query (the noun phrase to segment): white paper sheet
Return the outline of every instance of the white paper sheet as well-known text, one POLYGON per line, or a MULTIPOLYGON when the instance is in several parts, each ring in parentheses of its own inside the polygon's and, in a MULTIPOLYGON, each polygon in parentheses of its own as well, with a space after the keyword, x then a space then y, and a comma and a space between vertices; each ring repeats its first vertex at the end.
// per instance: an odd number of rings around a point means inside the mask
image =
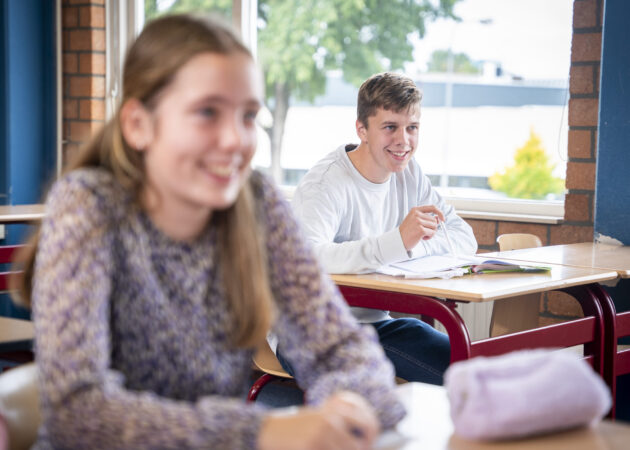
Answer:
POLYGON ((439 278, 448 279, 457 276, 462 276, 468 271, 461 266, 468 266, 472 264, 479 264, 483 262, 483 259, 473 256, 458 257, 450 256, 435 256, 427 256, 406 261, 399 262, 381 267, 375 272, 393 276, 401 276, 407 278, 415 278, 419 279, 430 278, 439 278))

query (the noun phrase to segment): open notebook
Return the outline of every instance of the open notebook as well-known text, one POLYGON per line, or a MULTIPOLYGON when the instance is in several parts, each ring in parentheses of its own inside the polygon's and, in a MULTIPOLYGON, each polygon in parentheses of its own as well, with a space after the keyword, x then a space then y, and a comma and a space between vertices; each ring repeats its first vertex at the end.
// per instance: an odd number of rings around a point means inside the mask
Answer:
POLYGON ((513 272, 545 272, 550 271, 550 267, 543 266, 523 265, 501 260, 493 259, 489 260, 476 256, 461 256, 457 257, 445 255, 443 256, 427 256, 400 262, 380 267, 376 272, 389 275, 400 276, 407 278, 450 278, 470 274, 513 272))

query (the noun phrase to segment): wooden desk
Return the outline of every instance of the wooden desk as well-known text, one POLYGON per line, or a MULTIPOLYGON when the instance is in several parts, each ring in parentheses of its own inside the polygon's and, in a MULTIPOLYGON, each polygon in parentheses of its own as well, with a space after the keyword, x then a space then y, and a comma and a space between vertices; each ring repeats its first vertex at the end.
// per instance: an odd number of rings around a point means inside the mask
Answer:
POLYGON ((421 383, 407 383, 398 387, 399 394, 409 413, 397 427, 395 433, 390 432, 383 435, 376 448, 387 449, 413 450, 417 449, 446 450, 556 450, 616 450, 627 449, 630 441, 630 425, 604 421, 592 427, 586 427, 518 440, 487 443, 468 441, 453 434, 454 429, 450 417, 450 409, 445 388, 421 383))
POLYGON ((442 279, 407 279, 379 274, 351 275, 330 275, 338 286, 349 286, 367 289, 373 289, 443 298, 460 301, 473 302, 480 302, 491 301, 523 294, 539 292, 590 284, 617 278, 617 273, 613 270, 607 270, 588 268, 563 266, 559 264, 545 264, 553 268, 550 272, 534 273, 507 273, 467 275, 446 280, 442 279))
POLYGON ((39 221, 44 215, 44 204, 32 204, 30 205, 22 205, 0 206, 0 224, 4 224, 27 223, 39 221))
POLYGON ((617 273, 612 270, 573 267, 549 264, 552 268, 549 273, 514 273, 469 275, 445 280, 441 279, 409 280, 378 274, 356 275, 336 275, 332 276, 349 305, 380 309, 412 314, 421 314, 434 318, 443 324, 449 336, 451 347, 451 363, 481 355, 490 356, 525 348, 548 347, 566 347, 585 344, 585 354, 595 370, 603 376, 604 328, 602 302, 609 302, 610 298, 601 289, 597 283, 617 278, 617 273), (471 343, 465 323, 455 309, 456 301, 475 302, 493 301, 518 295, 552 290, 560 290, 576 298, 581 304, 585 317, 581 319, 478 341, 471 343))
POLYGON ((25 350, 31 350, 34 338, 34 330, 33 323, 30 321, 5 317, 0 317, 0 352, 7 352, 25 350))
POLYGON ((559 264, 569 266, 615 270, 620 278, 630 278, 630 246, 619 246, 586 242, 588 243, 569 244, 499 252, 483 253, 482 257, 499 257, 503 259, 516 259, 524 261, 559 264))

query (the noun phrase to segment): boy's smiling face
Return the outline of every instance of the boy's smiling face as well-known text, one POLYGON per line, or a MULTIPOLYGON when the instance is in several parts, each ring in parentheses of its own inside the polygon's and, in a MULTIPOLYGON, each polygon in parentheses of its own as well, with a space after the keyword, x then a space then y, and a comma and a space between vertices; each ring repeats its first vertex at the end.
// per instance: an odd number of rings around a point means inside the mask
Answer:
POLYGON ((363 145, 367 146, 368 151, 363 169, 367 172, 362 175, 373 182, 379 183, 386 181, 392 173, 403 171, 416 151, 418 143, 420 114, 420 107, 417 105, 408 109, 397 112, 378 108, 376 114, 368 117, 367 127, 357 120, 357 133, 363 145))

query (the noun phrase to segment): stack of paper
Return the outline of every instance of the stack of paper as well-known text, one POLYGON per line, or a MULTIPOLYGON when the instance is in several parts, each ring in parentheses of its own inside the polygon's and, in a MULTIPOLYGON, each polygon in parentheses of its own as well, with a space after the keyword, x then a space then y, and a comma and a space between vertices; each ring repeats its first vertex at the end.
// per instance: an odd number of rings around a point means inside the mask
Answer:
POLYGON ((400 262, 380 267, 376 272, 388 275, 397 276, 401 276, 407 278, 441 278, 446 279, 467 274, 510 272, 545 272, 550 270, 550 267, 538 266, 525 266, 505 261, 497 260, 488 260, 475 256, 461 256, 457 257, 446 255, 442 256, 428 256, 400 262))

